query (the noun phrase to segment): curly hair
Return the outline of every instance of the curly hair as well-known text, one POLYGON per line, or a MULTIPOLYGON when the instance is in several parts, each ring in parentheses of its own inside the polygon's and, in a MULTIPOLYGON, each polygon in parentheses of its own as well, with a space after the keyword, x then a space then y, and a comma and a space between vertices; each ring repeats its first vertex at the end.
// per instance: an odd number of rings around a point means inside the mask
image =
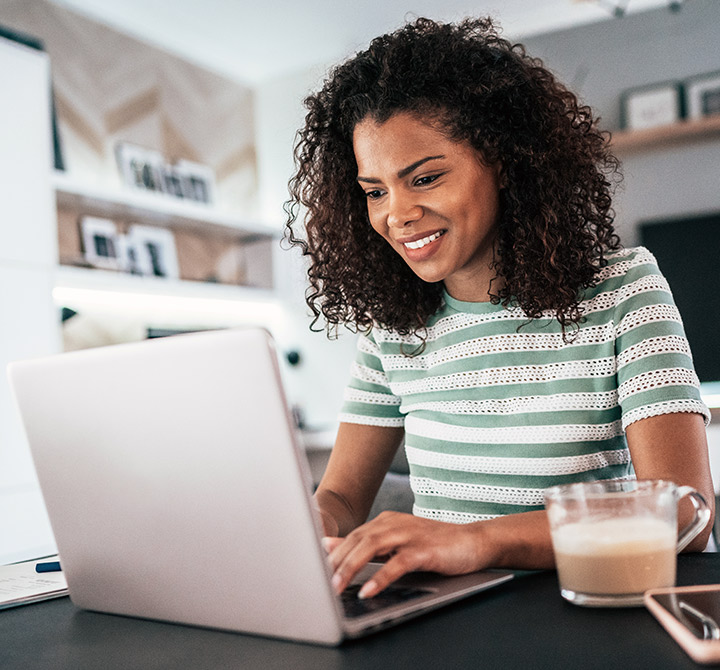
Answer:
POLYGON ((304 99, 308 111, 295 146, 296 171, 290 182, 285 239, 310 256, 306 300, 317 321, 324 317, 329 336, 343 323, 354 330, 368 331, 373 325, 420 337, 429 318, 442 304, 442 282, 428 283, 420 279, 369 223, 366 199, 357 182, 357 166, 353 150, 353 130, 366 117, 381 123, 400 111, 437 121, 450 140, 470 143, 489 165, 499 161, 506 186, 502 189, 493 272, 504 280, 490 298, 495 304, 519 306, 530 320, 549 310, 563 328, 580 323, 583 289, 594 285, 598 270, 606 264, 605 253, 621 245, 614 231, 611 197, 614 176, 619 177, 619 162, 608 150, 609 133, 600 131, 591 111, 520 45, 503 40, 491 19, 467 19, 457 24, 442 24, 421 17, 394 32, 374 39, 366 49, 333 69, 320 91, 304 99), (305 235, 292 229, 304 207, 305 235))

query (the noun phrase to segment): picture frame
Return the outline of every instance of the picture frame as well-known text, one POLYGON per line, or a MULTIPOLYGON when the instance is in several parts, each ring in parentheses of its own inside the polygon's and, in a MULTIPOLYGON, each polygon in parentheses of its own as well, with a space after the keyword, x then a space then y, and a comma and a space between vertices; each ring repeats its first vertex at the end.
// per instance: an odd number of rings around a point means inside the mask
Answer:
POLYGON ((213 204, 215 201, 215 178, 214 171, 208 166, 187 160, 180 160, 173 165, 176 174, 181 181, 183 193, 185 198, 192 201, 208 204, 213 204))
POLYGON ((674 124, 684 117, 684 107, 683 88, 681 82, 671 81, 653 84, 626 90, 621 96, 622 128, 629 130, 641 130, 674 124))
POLYGON ((162 277, 172 279, 179 279, 179 269, 176 245, 173 232, 169 229, 138 224, 131 224, 124 239, 124 251, 127 261, 127 271, 144 276, 162 277))
POLYGON ((685 95, 688 118, 695 120, 714 115, 720 114, 720 72, 714 72, 692 78, 687 81, 685 85, 685 95))
POLYGON ((84 259, 87 263, 96 268, 121 271, 125 270, 125 262, 126 258, 123 243, 117 227, 114 221, 103 218, 88 216, 83 216, 80 221, 81 235, 84 259))
POLYGON ((163 155, 159 152, 128 143, 122 142, 115 146, 116 159, 123 183, 130 187, 141 190, 159 192, 164 192, 163 170, 165 163, 163 155))
POLYGON ((173 165, 166 163, 161 168, 163 192, 171 196, 182 199, 186 198, 186 188, 184 182, 183 175, 178 172, 177 168, 173 165))

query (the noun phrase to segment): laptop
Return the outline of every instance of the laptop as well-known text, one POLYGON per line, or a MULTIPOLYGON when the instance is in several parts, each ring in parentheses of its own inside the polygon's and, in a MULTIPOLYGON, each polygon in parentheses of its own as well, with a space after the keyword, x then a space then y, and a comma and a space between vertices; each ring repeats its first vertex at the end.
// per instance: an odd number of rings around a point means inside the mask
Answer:
MULTIPOLYGON (((512 579, 508 571, 485 571, 459 577, 413 574, 402 579, 383 597, 360 601, 352 592, 341 599, 330 586, 331 571, 321 542, 322 530, 313 502, 310 471, 285 400, 272 336, 262 329, 233 329, 189 334, 60 354, 46 358, 10 363, 9 376, 25 428, 72 601, 82 609, 329 645, 368 633, 512 579)), ((366 579, 377 566, 370 565, 358 581, 366 579)))

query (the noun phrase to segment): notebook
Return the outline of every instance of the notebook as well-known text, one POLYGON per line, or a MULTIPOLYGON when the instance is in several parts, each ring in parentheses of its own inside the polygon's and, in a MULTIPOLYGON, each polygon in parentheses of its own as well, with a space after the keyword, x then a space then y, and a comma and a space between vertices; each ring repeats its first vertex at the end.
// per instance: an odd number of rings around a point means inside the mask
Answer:
MULTIPOLYGON (((400 601, 386 605, 380 597, 361 603, 350 593, 350 605, 361 608, 348 613, 330 585, 331 572, 321 542, 322 530, 313 504, 311 475, 285 400, 272 336, 262 329, 233 329, 182 335, 67 353, 9 364, 9 377, 22 417, 72 601, 83 609, 330 645, 359 636, 509 580, 513 573, 493 570, 452 578, 417 573, 398 582, 400 601)), ((369 566, 362 579, 378 566, 369 566)))

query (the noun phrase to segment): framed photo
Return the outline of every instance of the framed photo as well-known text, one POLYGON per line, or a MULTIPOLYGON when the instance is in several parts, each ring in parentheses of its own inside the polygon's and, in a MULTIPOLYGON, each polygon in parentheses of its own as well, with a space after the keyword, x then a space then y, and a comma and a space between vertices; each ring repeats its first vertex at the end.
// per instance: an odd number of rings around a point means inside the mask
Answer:
POLYGON ((629 130, 641 130, 675 123, 683 117, 683 106, 682 85, 677 82, 668 82, 661 84, 655 84, 628 90, 622 96, 622 109, 623 127, 629 130))
POLYGON ((171 164, 165 163, 161 169, 163 191, 167 194, 179 198, 186 198, 186 190, 182 174, 178 172, 177 168, 171 164))
POLYGON ((189 200, 209 204, 215 202, 215 178, 214 171, 208 166, 185 160, 181 160, 174 165, 175 173, 181 181, 184 197, 189 200))
POLYGON ((179 278, 179 269, 174 234, 169 230, 164 228, 135 224, 130 226, 124 240, 125 254, 127 261, 127 268, 131 273, 146 276, 173 278, 179 278))
POLYGON ((693 119, 697 119, 716 114, 720 114, 720 71, 712 74, 704 75, 691 79, 687 82, 685 87, 686 93, 686 104, 689 118, 693 119))
POLYGON ((116 158, 123 183, 129 186, 140 190, 164 192, 163 169, 165 162, 160 152, 143 148, 129 143, 119 143, 116 147, 116 158))
POLYGON ((92 266, 103 269, 116 270, 125 270, 125 258, 124 247, 116 225, 112 220, 102 218, 86 216, 80 220, 81 234, 85 260, 92 266))

